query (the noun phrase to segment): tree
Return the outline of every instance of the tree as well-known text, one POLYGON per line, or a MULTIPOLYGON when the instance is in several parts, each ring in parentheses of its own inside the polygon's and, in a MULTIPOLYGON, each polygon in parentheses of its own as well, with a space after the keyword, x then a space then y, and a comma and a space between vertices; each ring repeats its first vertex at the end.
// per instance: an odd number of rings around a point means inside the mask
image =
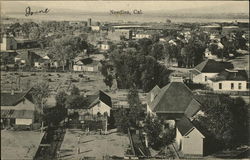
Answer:
POLYGON ((128 117, 130 122, 130 126, 133 127, 138 127, 138 123, 140 120, 144 120, 145 117, 144 112, 145 105, 142 104, 139 98, 138 92, 136 88, 130 88, 127 96, 129 107, 129 112, 128 117))
POLYGON ((67 93, 63 90, 61 91, 59 91, 56 96, 55 98, 56 100, 56 106, 65 108, 66 104, 67 97, 68 97, 67 93))
POLYGON ((88 49, 88 44, 79 37, 67 36, 63 36, 65 37, 59 38, 54 40, 52 44, 52 49, 51 51, 54 56, 52 57, 55 57, 60 60, 61 64, 62 63, 63 69, 64 71, 65 62, 68 61, 70 62, 69 69, 71 69, 72 68, 73 60, 75 57, 85 49, 88 49))
POLYGON ((66 108, 70 109, 74 109, 83 108, 84 106, 88 106, 89 103, 85 97, 80 95, 72 95, 68 97, 66 101, 66 108))
POLYGON ((170 73, 167 68, 163 65, 161 65, 151 56, 146 56, 142 55, 137 51, 134 49, 128 49, 126 50, 115 50, 115 51, 111 53, 110 58, 112 62, 114 68, 115 76, 117 83, 118 88, 130 88, 136 86, 136 88, 141 89, 145 91, 147 91, 151 89, 157 84, 161 86, 166 85, 168 82, 168 77, 170 73))
POLYGON ((71 94, 69 95, 80 95, 80 91, 79 88, 74 85, 73 85, 71 90, 71 94))
POLYGON ((202 110, 204 114, 197 117, 196 121, 202 126, 206 128, 215 138, 224 144, 224 148, 231 148, 246 143, 246 137, 248 136, 247 123, 247 109, 248 107, 242 98, 232 98, 227 95, 213 95, 211 96, 202 96, 201 102, 203 107, 202 110))
POLYGON ((116 126, 118 131, 120 132, 127 133, 128 129, 130 125, 129 119, 127 115, 128 115, 128 111, 127 110, 122 108, 123 109, 120 109, 114 113, 115 125, 116 126))
POLYGON ((31 29, 30 27, 29 38, 30 39, 35 39, 36 40, 40 38, 40 33, 41 35, 39 27, 32 27, 31 29))
MULTIPOLYGON (((31 90, 32 98, 34 99, 35 103, 38 107, 40 110, 42 116, 44 113, 44 107, 46 104, 47 98, 49 97, 50 93, 49 87, 48 83, 41 81, 43 82, 40 82, 34 85, 31 90)), ((42 127, 41 132, 43 128, 43 120, 42 122, 42 127)))
POLYGON ((163 121, 160 120, 156 117, 152 117, 148 116, 145 121, 145 125, 144 129, 147 134, 147 139, 148 137, 149 144, 153 149, 158 150, 165 146, 170 144, 174 141, 175 135, 174 129, 171 129, 167 127, 168 126, 164 124, 163 121))
POLYGON ((164 49, 163 45, 159 43, 154 43, 156 44, 153 44, 151 52, 150 56, 151 55, 157 60, 161 60, 162 59, 164 54, 162 53, 164 53, 164 49))
POLYGON ((103 81, 104 81, 104 83, 109 87, 110 91, 113 84, 113 76, 109 74, 109 75, 106 76, 103 81))

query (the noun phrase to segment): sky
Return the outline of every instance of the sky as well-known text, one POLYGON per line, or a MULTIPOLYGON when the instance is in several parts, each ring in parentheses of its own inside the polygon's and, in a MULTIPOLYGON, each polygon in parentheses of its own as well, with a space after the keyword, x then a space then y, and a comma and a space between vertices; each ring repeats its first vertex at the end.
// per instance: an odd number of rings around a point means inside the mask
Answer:
POLYGON ((8 12, 23 12, 27 6, 33 7, 35 9, 41 9, 48 8, 55 11, 71 11, 94 12, 108 12, 111 10, 129 10, 140 9, 145 12, 159 11, 163 12, 172 11, 182 11, 184 10, 196 12, 215 12, 238 13, 249 13, 249 1, 117 1, 119 2, 111 1, 1 1, 1 12, 5 13, 8 12))

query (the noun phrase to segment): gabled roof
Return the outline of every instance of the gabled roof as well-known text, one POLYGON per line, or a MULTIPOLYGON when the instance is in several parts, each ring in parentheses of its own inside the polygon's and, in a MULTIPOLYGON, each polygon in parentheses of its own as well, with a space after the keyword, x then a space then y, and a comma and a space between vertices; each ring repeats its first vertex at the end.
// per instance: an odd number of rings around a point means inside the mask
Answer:
POLYGON ((184 114, 189 117, 192 116, 200 110, 200 103, 194 99, 194 97, 192 91, 182 82, 171 82, 171 83, 162 88, 159 94, 149 106, 153 112, 160 113, 173 113, 171 114, 179 113, 184 114))
POLYGON ((152 98, 154 98, 159 94, 161 90, 157 84, 147 95, 147 104, 150 104, 151 102, 151 96, 154 95, 154 97, 152 98))
POLYGON ((94 106, 101 101, 110 107, 112 107, 111 97, 104 92, 100 90, 95 94, 93 95, 88 95, 87 98, 90 103, 89 107, 87 108, 90 108, 94 106))
POLYGON ((178 121, 177 121, 176 125, 182 136, 184 136, 188 134, 193 128, 194 130, 194 126, 189 119, 184 116, 183 117, 183 118, 178 121))
POLYGON ((249 78, 247 73, 246 70, 227 70, 227 69, 223 71, 218 74, 215 78, 214 78, 210 80, 217 81, 223 81, 227 80, 234 81, 248 81, 248 77, 249 78))
POLYGON ((1 118, 30 118, 30 119, 34 117, 34 111, 30 110, 1 110, 1 118))
POLYGON ((212 59, 208 59, 204 61, 197 65, 194 69, 202 73, 219 73, 224 70, 227 69, 231 69, 233 68, 233 64, 229 62, 224 62, 216 61, 212 59))
POLYGON ((26 94, 26 92, 24 93, 25 92, 19 93, 14 93, 13 95, 10 93, 5 93, 1 92, 1 106, 14 106, 16 105, 23 100, 24 100, 24 98, 26 94))
POLYGON ((177 121, 176 125, 178 129, 182 136, 186 136, 187 135, 195 129, 197 129, 200 133, 202 138, 206 138, 204 136, 194 125, 187 117, 183 116, 182 119, 181 119, 178 121, 177 121))

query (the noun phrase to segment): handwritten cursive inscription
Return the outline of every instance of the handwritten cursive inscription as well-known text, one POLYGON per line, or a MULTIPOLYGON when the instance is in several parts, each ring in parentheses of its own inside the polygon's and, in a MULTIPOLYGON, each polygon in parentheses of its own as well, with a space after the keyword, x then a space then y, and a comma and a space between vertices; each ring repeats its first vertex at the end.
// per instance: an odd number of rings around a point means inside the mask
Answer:
POLYGON ((47 8, 43 10, 32 11, 31 9, 32 8, 28 6, 25 10, 25 16, 29 16, 37 14, 47 14, 50 10, 47 8))

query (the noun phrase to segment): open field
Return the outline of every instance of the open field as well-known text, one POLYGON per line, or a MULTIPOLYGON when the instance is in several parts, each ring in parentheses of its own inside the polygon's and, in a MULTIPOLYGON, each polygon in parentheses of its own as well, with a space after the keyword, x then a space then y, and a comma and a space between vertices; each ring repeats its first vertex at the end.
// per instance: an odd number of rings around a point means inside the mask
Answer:
POLYGON ((117 133, 113 133, 106 135, 102 135, 96 134, 86 135, 84 131, 78 130, 67 130, 60 150, 60 158, 63 159, 76 159, 76 157, 96 157, 96 159, 101 159, 106 155, 123 157, 129 145, 129 138, 125 135, 121 135, 117 133), (80 152, 81 153, 77 154, 77 150, 78 146, 80 148, 80 152), (78 144, 78 140, 77 136, 79 136, 80 134, 80 141, 78 144))
POLYGON ((94 92, 100 89, 104 90, 108 87, 103 83, 103 76, 99 73, 85 73, 81 72, 77 73, 72 73, 68 72, 66 73, 44 72, 2 72, 1 75, 1 90, 5 90, 9 91, 11 90, 11 86, 14 88, 19 88, 19 84, 18 86, 19 81, 18 78, 20 74, 20 88, 24 90, 25 90, 41 80, 44 80, 48 82, 52 90, 55 94, 59 89, 63 89, 68 92, 70 88, 73 84, 77 86, 80 90, 88 93, 90 91, 94 91, 94 92), (83 75, 83 77, 79 77, 79 73, 83 75), (69 81, 71 80, 72 82, 69 81))
POLYGON ((37 132, 31 131, 13 131, 1 130, 1 159, 4 160, 22 160, 33 159, 36 153, 44 133, 37 132))

